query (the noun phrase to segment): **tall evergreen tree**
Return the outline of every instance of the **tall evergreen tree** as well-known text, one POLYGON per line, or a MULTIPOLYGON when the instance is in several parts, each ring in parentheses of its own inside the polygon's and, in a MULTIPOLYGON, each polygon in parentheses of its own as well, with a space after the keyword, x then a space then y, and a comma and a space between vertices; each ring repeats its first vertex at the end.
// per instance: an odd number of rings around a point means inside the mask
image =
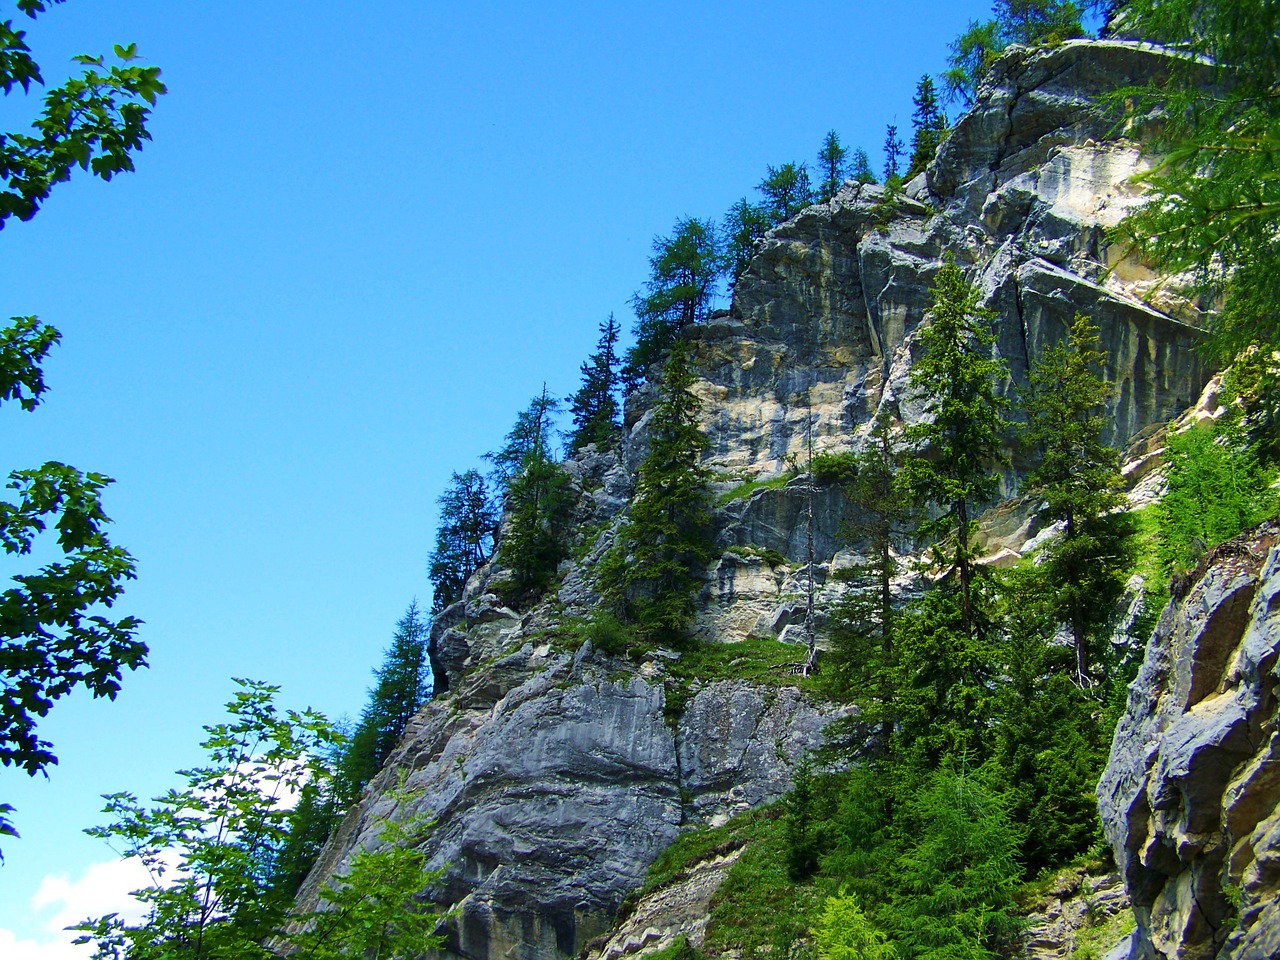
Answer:
POLYGON ((907 438, 919 446, 920 453, 909 460, 908 473, 912 485, 922 499, 938 506, 941 515, 921 526, 922 532, 939 540, 934 550, 957 579, 964 632, 972 639, 975 628, 973 593, 976 553, 972 540, 975 524, 974 509, 996 493, 999 481, 996 469, 1005 458, 1006 400, 997 393, 997 383, 1006 377, 1005 363, 990 356, 994 337, 989 328, 996 314, 979 305, 979 291, 965 280, 963 273, 949 252, 931 287, 932 305, 920 334, 923 353, 910 372, 909 385, 925 403, 926 420, 907 429, 907 438))
POLYGON ((429 557, 429 578, 433 586, 432 610, 437 613, 461 598, 467 579, 491 557, 499 518, 498 506, 488 494, 484 477, 477 470, 471 469, 461 474, 453 472, 449 486, 437 501, 440 509, 440 519, 435 545, 429 557))
POLYGON ((338 758, 335 790, 345 806, 358 798, 360 790, 376 775, 402 735, 409 721, 430 696, 431 688, 426 656, 429 625, 419 608, 415 599, 397 624, 394 636, 381 665, 375 672, 375 682, 350 739, 338 758))
POLYGON ((757 243, 774 224, 769 212, 763 205, 753 204, 743 197, 734 204, 724 218, 723 233, 725 244, 725 263, 730 285, 735 286, 738 279, 746 269, 754 252, 757 243))
POLYGON ((849 169, 850 178, 862 184, 874 184, 878 182, 875 174, 871 167, 869 156, 863 148, 857 148, 853 154, 849 169))
POLYGON ((643 294, 638 293, 631 299, 637 318, 635 330, 636 343, 628 353, 622 376, 625 381, 633 384, 641 380, 652 365, 660 362, 685 328, 704 319, 716 292, 716 286, 723 269, 721 244, 714 222, 691 218, 679 219, 670 237, 655 237, 650 263, 651 273, 643 294))
POLYGON ((1082 314, 1076 314, 1067 345, 1050 345, 1029 373, 1030 388, 1024 406, 1029 419, 1028 438, 1042 452, 1039 464, 1028 477, 1028 486, 1046 500, 1045 518, 1064 524, 1063 533, 1047 548, 1041 572, 1052 592, 1054 613, 1071 631, 1075 648, 1077 681, 1088 686, 1098 661, 1091 648, 1092 635, 1102 626, 1121 595, 1132 562, 1134 529, 1130 516, 1119 509, 1125 504, 1119 451, 1102 443, 1102 433, 1106 420, 1105 401, 1113 391, 1097 372, 1106 358, 1099 348, 1099 330, 1082 314))
POLYGON ((835 131, 831 129, 826 136, 818 156, 819 169, 822 177, 817 196, 820 201, 829 202, 840 188, 845 180, 848 151, 841 143, 835 131))
POLYGON ((894 542, 909 531, 914 516, 914 497, 903 481, 905 452, 900 435, 886 412, 880 411, 868 436, 868 446, 856 456, 853 479, 843 489, 858 519, 847 532, 861 545, 866 560, 841 575, 849 580, 852 590, 832 612, 832 666, 843 696, 851 697, 859 706, 847 738, 858 753, 875 757, 887 754, 895 721, 895 692, 897 666, 895 658, 892 583, 899 566, 893 551, 894 542))
POLYGON ((793 217, 812 201, 812 187, 807 165, 788 162, 778 167, 768 166, 766 176, 757 187, 765 199, 765 204, 775 224, 793 217))
POLYGON ((709 443, 697 420, 702 404, 690 389, 696 381, 689 364, 688 345, 683 339, 675 341, 663 370, 659 399, 651 419, 649 451, 640 466, 628 517, 618 531, 616 545, 601 564, 601 588, 623 619, 635 625, 640 636, 650 640, 681 638, 693 617, 701 570, 713 555, 707 471, 700 462, 709 443))
POLYGON ((540 394, 532 399, 528 407, 517 415, 517 420, 504 439, 504 445, 498 450, 485 454, 483 458, 493 463, 493 479, 504 491, 512 478, 522 470, 528 456, 536 450, 544 454, 551 449, 554 418, 559 411, 559 400, 548 392, 544 383, 540 394))
POLYGON ((571 398, 570 409, 575 427, 569 439, 569 449, 575 453, 591 443, 601 449, 609 449, 617 444, 620 433, 620 412, 617 394, 620 383, 619 371, 620 363, 616 350, 619 327, 612 313, 600 327, 600 336, 595 353, 580 366, 583 379, 581 389, 571 398))
POLYGON ((566 527, 573 498, 568 474, 551 457, 552 418, 558 409, 558 401, 548 393, 544 384, 541 393, 520 416, 502 451, 492 457, 495 463, 506 462, 520 450, 521 456, 518 466, 508 478, 503 503, 506 525, 497 547, 497 560, 510 569, 516 598, 541 591, 549 584, 559 563, 567 556, 566 527))
POLYGON ((946 118, 939 103, 933 78, 926 74, 920 79, 914 97, 912 153, 905 179, 910 180, 922 171, 933 158, 946 128, 946 118))
POLYGON ((894 124, 888 124, 886 130, 886 138, 884 144, 885 163, 884 170, 884 181, 888 184, 898 181, 901 158, 905 149, 905 145, 898 134, 898 127, 894 124))

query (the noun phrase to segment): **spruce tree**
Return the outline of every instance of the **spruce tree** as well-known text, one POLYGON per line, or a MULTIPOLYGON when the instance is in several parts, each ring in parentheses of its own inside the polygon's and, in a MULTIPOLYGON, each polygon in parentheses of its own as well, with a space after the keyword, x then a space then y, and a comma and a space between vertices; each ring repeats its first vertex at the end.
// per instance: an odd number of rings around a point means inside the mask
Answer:
POLYGON ((639 635, 648 641, 677 640, 683 636, 693 617, 701 570, 713 555, 707 471, 700 463, 709 443, 699 424, 700 401, 690 389, 696 381, 690 366, 688 344, 677 339, 663 370, 658 399, 651 422, 649 451, 639 467, 635 492, 628 515, 618 532, 615 545, 602 563, 600 575, 601 589, 623 619, 635 626, 639 635))
POLYGON ((817 196, 820 201, 829 202, 840 188, 846 178, 846 161, 848 157, 848 151, 841 143, 835 131, 831 129, 826 136, 818 156, 819 168, 822 177, 817 196))
POLYGON ((360 791, 378 772, 403 733, 409 721, 430 696, 431 686, 426 657, 429 624, 419 609, 415 599, 397 624, 394 636, 381 665, 375 672, 375 682, 350 739, 338 757, 335 790, 345 806, 358 798, 360 791))
POLYGON ((921 526, 922 535, 935 537, 934 552, 956 579, 963 630, 972 639, 975 632, 973 587, 976 553, 973 543, 976 508, 996 494, 1000 480, 996 468, 1005 460, 1005 436, 1009 425, 1003 415, 1007 402, 997 392, 997 383, 1006 377, 1006 364, 990 355, 995 338, 989 327, 996 314, 979 305, 980 292, 967 281, 949 251, 931 289, 932 304, 919 334, 923 352, 912 369, 908 384, 925 405, 925 420, 907 429, 907 438, 920 450, 908 463, 909 482, 922 500, 936 505, 941 514, 921 526))
POLYGON ((898 134, 898 127, 894 124, 888 124, 886 130, 886 138, 884 144, 885 163, 884 170, 884 181, 888 186, 899 181, 899 165, 905 146, 898 134))
POLYGON ((620 360, 616 352, 619 327, 612 313, 600 327, 600 336, 595 353, 580 366, 583 379, 581 389, 571 398, 570 409, 575 427, 569 439, 569 449, 576 453, 589 444, 594 444, 601 450, 610 449, 617 444, 620 434, 620 412, 617 392, 620 385, 619 370, 620 360))
POLYGON ((555 415, 559 412, 559 399, 548 393, 545 382, 540 393, 532 399, 529 406, 517 415, 517 420, 504 439, 504 445, 498 450, 485 454, 484 458, 493 464, 492 476, 496 484, 504 491, 512 478, 522 470, 530 453, 537 451, 545 453, 550 450, 555 415))
POLYGON ((907 173, 903 179, 910 180, 924 170, 935 154, 946 126, 946 118, 940 106, 933 79, 926 73, 919 82, 914 98, 912 151, 907 173))
POLYGON ((484 477, 475 469, 461 473, 453 472, 449 486, 437 501, 440 509, 440 518, 435 545, 429 557, 429 578, 433 587, 432 611, 437 613, 461 598, 467 580, 491 555, 499 519, 498 506, 488 494, 484 477))
POLYGON ((567 516, 574 503, 568 474, 550 456, 550 439, 553 416, 558 408, 558 401, 549 395, 544 384, 541 393, 520 416, 502 451, 491 456, 495 464, 509 462, 519 452, 520 462, 507 480, 503 503, 506 525, 497 548, 497 560, 511 570, 514 600, 543 591, 550 583, 558 565, 567 555, 567 516))
POLYGON ((1102 434, 1106 421, 1105 402, 1113 390, 1098 373, 1106 357, 1099 347, 1099 330, 1082 314, 1076 315, 1067 344, 1050 345, 1029 372, 1029 391, 1023 406, 1028 417, 1028 438, 1040 451, 1040 464, 1028 475, 1028 487, 1045 499, 1044 517, 1063 524, 1063 533, 1046 548, 1040 571, 1051 591, 1055 616, 1070 628, 1075 649, 1077 682, 1091 685, 1098 658, 1091 649, 1092 635, 1104 624, 1123 591, 1132 559, 1134 530, 1130 516, 1120 510, 1125 503, 1119 451, 1103 443, 1102 434))

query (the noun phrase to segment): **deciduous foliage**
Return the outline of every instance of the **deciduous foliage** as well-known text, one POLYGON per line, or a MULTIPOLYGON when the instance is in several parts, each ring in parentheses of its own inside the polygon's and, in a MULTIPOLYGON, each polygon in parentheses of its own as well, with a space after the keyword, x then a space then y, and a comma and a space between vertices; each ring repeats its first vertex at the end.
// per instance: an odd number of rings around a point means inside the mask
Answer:
POLYGON ((993 312, 979 305, 979 291, 968 282, 949 253, 931 288, 932 304, 920 335, 923 352, 912 369, 908 383, 925 405, 926 419, 908 429, 906 437, 922 451, 908 463, 909 482, 921 498, 936 505, 941 513, 921 527, 922 533, 940 540, 934 553, 957 579, 964 630, 972 637, 975 626, 972 590, 976 556, 972 541, 975 507, 990 499, 998 489, 997 467, 1004 461, 1008 424, 1003 415, 1008 403, 997 391, 997 384, 1006 378, 1005 364, 991 356, 993 312))
POLYGON ((433 587, 432 611, 437 613, 461 598, 467 579, 491 557, 499 518, 498 504, 489 496, 484 477, 476 470, 472 469, 461 474, 453 472, 449 486, 437 501, 440 511, 435 545, 429 557, 429 578, 433 587))
POLYGON ((690 218, 679 219, 670 237, 655 237, 650 263, 651 273, 644 292, 634 295, 632 302, 637 318, 635 330, 636 343, 628 353, 623 375, 625 381, 633 384, 641 380, 652 365, 661 362, 681 332, 688 326, 704 319, 714 296, 722 267, 721 243, 713 222, 690 218))
MULTIPOLYGON (((423 817, 384 820, 379 848, 354 855, 347 870, 319 891, 322 909, 308 914, 294 911, 293 886, 280 882, 279 858, 287 843, 295 816, 289 801, 301 791, 323 790, 328 772, 321 759, 336 737, 324 717, 311 711, 279 713, 273 701, 278 688, 241 679, 226 722, 206 727, 205 765, 179 773, 184 783, 145 806, 132 793, 111 794, 105 811, 114 821, 86 832, 110 842, 128 859, 138 859, 149 871, 152 883, 132 894, 148 911, 142 920, 133 922, 114 914, 81 922, 79 943, 93 943, 98 960, 266 960, 282 955, 329 960, 418 955, 439 944, 432 932, 440 918, 415 901, 440 875, 426 869, 418 844, 428 824, 423 817)), ((416 801, 401 790, 392 796, 402 808, 416 801)))
MULTIPOLYGON (((19 575, 0 598, 0 765, 18 766, 33 776, 57 761, 50 743, 39 737, 36 726, 58 699, 80 686, 99 698, 116 696, 123 671, 145 665, 146 646, 134 637, 140 621, 133 617, 114 619, 107 614, 134 573, 132 556, 109 541, 100 494, 111 478, 52 461, 40 467, 9 473, 12 501, 0 501, 0 541, 9 555, 28 556, 45 534, 55 532, 60 557, 34 573, 19 575)), ((103 57, 77 56, 79 73, 47 92, 29 133, 0 133, 0 229, 8 219, 31 220, 57 183, 66 181, 77 166, 105 180, 133 168, 132 155, 149 136, 145 125, 158 96, 166 92, 157 68, 138 65, 135 46, 115 46, 116 63, 108 67, 103 57)), ((22 410, 34 410, 46 387, 40 365, 60 337, 57 330, 28 315, 14 318, 0 332, 0 401, 17 401, 22 410)), ((7 19, 0 23, 0 87, 6 96, 20 88, 24 94, 45 80, 22 31, 7 19)), ((17 9, 32 19, 60 0, 18 0, 17 9)), ((0 836, 15 836, 8 804, 0 803, 0 836)))
POLYGON ((1040 452, 1039 464, 1028 476, 1027 487, 1044 498, 1046 519, 1064 524, 1062 534, 1046 547, 1040 570, 1051 593, 1053 614, 1070 628, 1076 653, 1077 682, 1092 685, 1098 660, 1092 649, 1093 634, 1104 625, 1120 596, 1133 561, 1134 526, 1130 515, 1121 509, 1125 504, 1119 451, 1102 442, 1106 419, 1105 402, 1113 390, 1099 375, 1106 355, 1099 348, 1099 330, 1082 314, 1077 314, 1067 344, 1050 345, 1029 372, 1029 392, 1023 405, 1028 417, 1028 438, 1040 452))
POLYGON ((570 402, 570 409, 575 427, 569 439, 569 449, 576 452, 592 443, 602 450, 614 447, 619 440, 621 427, 619 402, 617 394, 620 386, 619 366, 620 362, 616 349, 620 329, 611 313, 607 320, 600 325, 600 337, 595 351, 588 360, 581 365, 582 385, 570 402))
POLYGON ((690 367, 686 341, 677 340, 664 367, 658 401, 651 421, 649 450, 638 471, 635 491, 627 518, 618 532, 616 545, 601 564, 601 588, 625 620, 635 625, 639 634, 647 640, 673 640, 681 637, 692 619, 701 570, 713 555, 707 472, 700 460, 709 443, 697 420, 702 402, 690 391, 695 379, 690 367))

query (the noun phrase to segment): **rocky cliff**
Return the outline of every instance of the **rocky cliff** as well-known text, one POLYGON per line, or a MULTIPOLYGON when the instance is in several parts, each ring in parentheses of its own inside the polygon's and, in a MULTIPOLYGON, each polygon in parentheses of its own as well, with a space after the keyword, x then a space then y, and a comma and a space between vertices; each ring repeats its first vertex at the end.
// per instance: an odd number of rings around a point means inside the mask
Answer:
POLYGON ((1122 954, 1133 958, 1255 960, 1280 956, 1280 731, 1277 727, 1277 694, 1280 688, 1280 527, 1273 522, 1212 551, 1165 610, 1148 647, 1141 672, 1130 689, 1127 711, 1119 724, 1098 796, 1107 836, 1132 897, 1138 927, 1122 954))
MULTIPOLYGON (((967 266, 998 317, 998 351, 1009 363, 1013 391, 1046 344, 1063 339, 1076 311, 1088 311, 1102 327, 1109 375, 1120 387, 1112 412, 1111 438, 1121 444, 1192 403, 1209 375, 1197 351, 1196 307, 1169 287, 1150 305, 1157 278, 1107 243, 1106 232, 1137 199, 1130 179, 1141 163, 1136 144, 1114 137, 1114 123, 1095 108, 1099 93, 1162 73, 1164 54, 1135 44, 1077 42, 1035 52, 1016 49, 999 61, 973 110, 956 124, 929 170, 896 195, 874 186, 846 185, 830 204, 814 206, 769 233, 736 289, 732 309, 691 331, 717 485, 720 559, 707 570, 696 634, 708 644, 798 640, 806 590, 809 488, 802 476, 787 480, 812 441, 818 451, 855 448, 875 410, 912 423, 922 410, 905 387, 933 276, 948 250, 967 266)), ((626 444, 620 457, 590 452, 566 464, 578 490, 578 544, 552 595, 530 609, 510 610, 491 588, 503 572, 485 567, 469 583, 464 599, 435 618, 430 644, 439 695, 415 718, 389 762, 327 847, 303 894, 305 901, 355 847, 375 842, 373 820, 393 808, 390 789, 401 777, 439 823, 428 842, 432 863, 446 868, 446 880, 431 896, 456 908, 448 932, 448 951, 475 960, 540 960, 574 953, 610 928, 620 902, 679 831, 778 799, 790 788, 792 765, 818 742, 834 711, 787 683, 785 663, 752 678, 722 679, 695 672, 675 651, 653 650, 638 662, 596 650, 572 626, 596 604, 592 567, 609 545, 645 444, 649 399, 643 389, 628 400, 626 444)), ((857 553, 839 534, 847 507, 835 492, 814 494, 814 582, 819 613, 840 591, 832 572, 857 553)), ((993 514, 987 530, 1007 549, 1016 549, 1034 529, 1025 510, 993 514)), ((1020 468, 1016 460, 1006 476, 1006 493, 1014 492, 1020 468)))

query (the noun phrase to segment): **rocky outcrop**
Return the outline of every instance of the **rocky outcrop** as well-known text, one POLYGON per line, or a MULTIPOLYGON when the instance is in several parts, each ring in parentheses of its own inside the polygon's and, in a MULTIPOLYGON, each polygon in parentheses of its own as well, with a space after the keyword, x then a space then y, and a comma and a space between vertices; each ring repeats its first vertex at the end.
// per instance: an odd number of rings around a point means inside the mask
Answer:
MULTIPOLYGON (((717 558, 707 570, 695 632, 703 643, 774 638, 802 644, 843 590, 838 571, 856 562, 861 544, 848 541, 849 506, 835 489, 812 489, 800 471, 808 452, 853 448, 877 409, 912 424, 923 412, 906 385, 933 277, 948 250, 964 264, 997 315, 998 348, 1016 389, 1046 345, 1063 339, 1077 309, 1088 311, 1102 327, 1109 375, 1120 385, 1112 411, 1113 440, 1125 441, 1194 401, 1209 373, 1198 352, 1195 305, 1171 295, 1153 307, 1140 300, 1154 278, 1108 245, 1105 232, 1136 201, 1129 176, 1139 168, 1137 145, 1115 138, 1093 103, 1099 91, 1159 74, 1164 55, 1135 45, 1068 43, 1050 50, 1012 52, 997 66, 974 111, 959 122, 928 171, 899 194, 852 184, 767 234, 737 286, 732 310, 690 330, 718 494, 717 558)), ((416 717, 388 764, 333 838, 303 892, 304 905, 355 848, 376 843, 377 817, 428 811, 438 823, 425 848, 445 877, 430 896, 456 908, 449 923, 447 951, 474 960, 544 960, 573 953, 609 927, 624 896, 639 885, 651 861, 681 830, 777 800, 790 789, 793 764, 819 741, 834 709, 805 697, 782 676, 768 686, 727 679, 675 680, 678 652, 654 649, 637 661, 596 650, 574 629, 598 607, 594 566, 610 545, 645 447, 652 390, 643 387, 627 400, 627 437, 619 454, 589 450, 565 464, 577 494, 574 554, 558 571, 559 591, 528 609, 503 602, 503 572, 491 563, 471 578, 462 600, 435 616, 429 644, 438 697, 416 717), (403 777, 417 810, 394 810, 391 789, 403 777)), ((1010 558, 1036 533, 1035 504, 1024 502, 989 517, 988 541, 1010 558)), ((1005 480, 1010 493, 1025 465, 1014 462, 1005 480)))
POLYGON ((1138 923, 1127 955, 1137 960, 1253 959, 1280 956, 1280 731, 1277 727, 1277 695, 1280 677, 1280 526, 1273 522, 1213 550, 1162 614, 1129 697, 1097 795, 1103 824, 1130 893, 1138 923))

